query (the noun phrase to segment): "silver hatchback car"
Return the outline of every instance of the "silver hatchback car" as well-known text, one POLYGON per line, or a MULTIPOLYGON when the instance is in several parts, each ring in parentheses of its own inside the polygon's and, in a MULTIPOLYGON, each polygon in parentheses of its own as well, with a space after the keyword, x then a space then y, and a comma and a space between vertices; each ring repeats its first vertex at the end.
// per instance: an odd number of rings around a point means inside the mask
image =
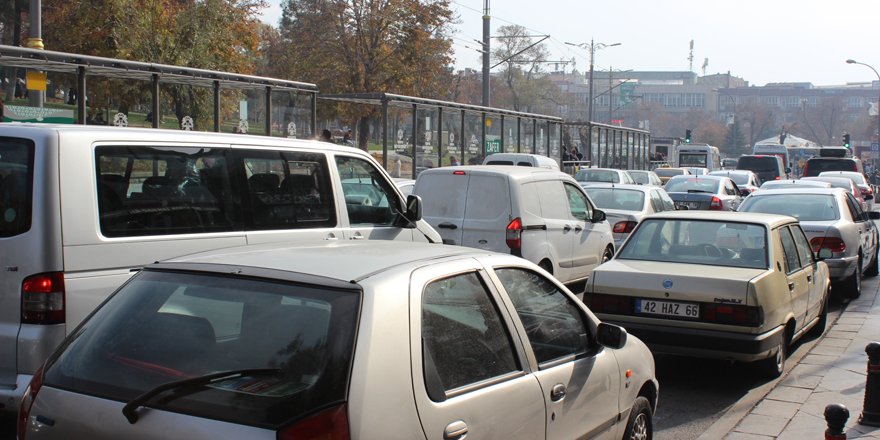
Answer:
POLYGON ((73 333, 36 374, 21 402, 18 439, 103 438, 160 439, 293 439, 316 438, 353 439, 516 439, 570 438, 629 439, 651 438, 658 391, 652 355, 642 342, 619 327, 600 322, 579 299, 537 266, 517 257, 455 246, 383 242, 357 242, 308 247, 264 245, 214 251, 148 266, 123 286, 73 333))

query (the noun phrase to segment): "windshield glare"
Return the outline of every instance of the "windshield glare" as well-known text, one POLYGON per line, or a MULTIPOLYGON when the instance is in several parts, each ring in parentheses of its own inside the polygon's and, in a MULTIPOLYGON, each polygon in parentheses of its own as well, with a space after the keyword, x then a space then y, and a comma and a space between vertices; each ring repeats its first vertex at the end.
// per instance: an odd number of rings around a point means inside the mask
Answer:
POLYGON ((717 193, 720 182, 719 180, 709 179, 687 178, 674 178, 668 182, 665 188, 667 192, 684 192, 693 191, 717 193))
POLYGON ((800 221, 833 221, 839 218, 837 203, 833 196, 829 195, 803 194, 780 194, 778 195, 758 195, 747 198, 739 208, 740 212, 754 212, 787 215, 795 217, 800 221))
POLYGON ((591 199, 599 209, 612 209, 630 211, 641 211, 644 204, 644 193, 640 191, 628 190, 609 188, 588 188, 586 190, 591 199))

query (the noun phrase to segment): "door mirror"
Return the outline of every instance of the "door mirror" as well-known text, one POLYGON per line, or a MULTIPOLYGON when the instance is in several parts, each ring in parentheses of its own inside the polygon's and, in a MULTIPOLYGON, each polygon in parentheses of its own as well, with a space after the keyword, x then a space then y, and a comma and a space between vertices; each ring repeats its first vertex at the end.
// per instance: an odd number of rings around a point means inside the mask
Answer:
POLYGON ((626 343, 627 337, 627 333, 625 329, 619 326, 602 322, 597 326, 597 339, 600 344, 606 347, 614 349, 621 349, 626 343))
POLYGON ((873 220, 880 220, 880 212, 871 210, 872 211, 867 211, 867 215, 868 219, 873 220))
POLYGON ((416 222, 422 219, 422 202, 420 196, 411 194, 407 197, 406 206, 406 211, 405 215, 409 221, 416 222))
POLYGON ((832 257, 832 252, 830 249, 826 248, 821 248, 817 253, 816 260, 821 261, 832 257))
POLYGON ((598 209, 594 209, 590 220, 592 223, 596 223, 601 222, 606 220, 606 215, 604 211, 598 209))
POLYGON ((750 191, 747 189, 740 189, 740 194, 742 197, 746 197, 750 195, 750 191))

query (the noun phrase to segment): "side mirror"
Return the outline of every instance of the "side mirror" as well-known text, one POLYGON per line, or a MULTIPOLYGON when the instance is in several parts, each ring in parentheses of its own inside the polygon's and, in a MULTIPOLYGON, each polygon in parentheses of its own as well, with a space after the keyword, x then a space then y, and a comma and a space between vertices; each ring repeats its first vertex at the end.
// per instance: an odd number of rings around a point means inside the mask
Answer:
POLYGON ((411 194, 407 196, 406 207, 406 211, 405 215, 409 221, 416 222, 422 219, 422 199, 417 195, 411 194))
POLYGON ((627 333, 625 329, 619 326, 602 322, 597 326, 597 341, 603 346, 614 349, 621 349, 626 343, 627 337, 627 333))
POLYGON ((821 261, 832 257, 832 253, 830 249, 826 248, 821 248, 818 252, 816 258, 819 261, 821 261))
POLYGON ((750 195, 750 191, 747 189, 740 189, 740 194, 742 197, 746 197, 750 195))
POLYGON ((590 220, 593 223, 598 223, 606 220, 606 215, 604 211, 598 209, 594 209, 590 220))

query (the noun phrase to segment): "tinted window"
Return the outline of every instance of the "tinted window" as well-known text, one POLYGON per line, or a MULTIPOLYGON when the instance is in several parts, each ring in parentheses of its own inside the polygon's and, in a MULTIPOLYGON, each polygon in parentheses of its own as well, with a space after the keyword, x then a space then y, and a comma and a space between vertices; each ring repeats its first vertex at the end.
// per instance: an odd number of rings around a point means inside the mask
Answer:
POLYGON ((753 212, 786 215, 792 216, 802 221, 829 221, 839 219, 837 203, 834 197, 830 195, 802 194, 764 195, 757 194, 746 198, 738 210, 744 212, 753 212))
POLYGON ((650 183, 649 178, 647 173, 633 172, 631 170, 630 174, 635 183, 641 184, 645 185, 650 183))
POLYGON ((641 191, 612 188, 591 188, 589 187, 585 189, 597 207, 601 209, 613 209, 631 211, 639 211, 643 210, 645 194, 641 191))
POLYGON ((673 178, 666 184, 665 189, 668 192, 695 192, 718 193, 719 187, 721 181, 709 178, 692 178, 673 178))
POLYGON ((389 226, 395 223, 401 210, 399 206, 400 202, 393 186, 375 166, 366 160, 344 156, 336 156, 336 163, 342 182, 343 191, 350 224, 355 225, 364 225, 389 226))
POLYGON ((620 183, 620 177, 618 173, 614 171, 604 170, 581 170, 575 175, 576 180, 581 181, 595 182, 620 183))
POLYGON ((738 159, 737 169, 765 172, 778 172, 779 168, 779 162, 775 156, 756 157, 752 156, 744 156, 738 159))
POLYGON ((579 220, 588 221, 591 217, 591 212, 590 205, 584 194, 572 185, 564 182, 564 185, 567 197, 569 209, 572 217, 579 220))
POLYGON ((654 170, 655 174, 656 174, 660 177, 669 177, 677 175, 682 175, 685 171, 681 169, 663 168, 659 168, 654 170))
POLYGON ((524 326, 537 361, 543 363, 569 356, 575 356, 586 353, 591 347, 587 328, 579 309, 556 285, 537 273, 521 269, 497 269, 496 273, 504 288, 508 294, 524 326))
POLYGON ((28 231, 31 226, 31 217, 34 169, 34 144, 30 141, 21 139, 5 138, 0 138, 0 237, 8 237, 17 235, 28 231))
POLYGON ((805 176, 818 176, 821 172, 830 171, 859 171, 854 160, 850 159, 828 158, 812 158, 807 161, 806 167, 805 176))
POLYGON ((62 354, 53 361, 46 374, 46 383, 64 389, 126 402, 160 384, 220 371, 257 368, 279 368, 279 373, 238 378, 187 389, 171 398, 157 398, 150 401, 149 406, 209 418, 259 426, 278 427, 345 397, 350 372, 360 295, 357 291, 328 290, 321 287, 238 278, 147 270, 136 276, 87 321, 75 338, 68 340, 62 354))
POLYGON ((438 381, 443 390, 447 391, 519 370, 510 337, 486 288, 476 273, 468 273, 432 282, 426 286, 422 298, 422 337, 424 350, 427 387, 434 400, 442 400, 444 396, 438 396, 430 392, 434 382, 438 381))

